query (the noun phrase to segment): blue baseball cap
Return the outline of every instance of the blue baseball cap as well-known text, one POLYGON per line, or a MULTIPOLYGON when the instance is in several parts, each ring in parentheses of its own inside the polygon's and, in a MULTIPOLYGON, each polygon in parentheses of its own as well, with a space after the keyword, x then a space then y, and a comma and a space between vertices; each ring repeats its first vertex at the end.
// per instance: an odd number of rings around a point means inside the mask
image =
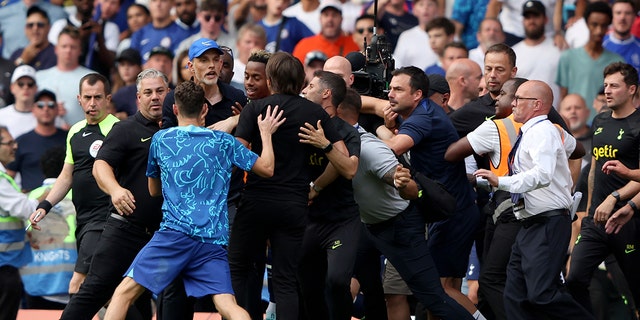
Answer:
POLYGON ((224 53, 220 48, 217 43, 213 40, 205 38, 201 38, 194 41, 189 48, 189 52, 188 56, 190 61, 200 56, 205 52, 212 49, 216 50, 219 55, 223 55, 224 53))

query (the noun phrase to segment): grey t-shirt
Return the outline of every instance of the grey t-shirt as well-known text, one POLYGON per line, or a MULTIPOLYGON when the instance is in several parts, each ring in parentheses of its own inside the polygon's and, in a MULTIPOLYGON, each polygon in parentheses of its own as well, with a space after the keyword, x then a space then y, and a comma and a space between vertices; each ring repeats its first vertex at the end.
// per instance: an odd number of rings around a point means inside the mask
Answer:
POLYGON ((409 206, 409 201, 401 198, 398 191, 393 187, 389 185, 382 180, 385 173, 396 168, 398 161, 391 149, 383 142, 370 133, 363 133, 361 136, 361 150, 358 169, 356 174, 352 181, 354 193, 354 197, 360 208, 360 213, 361 219, 364 223, 371 224, 379 223, 389 219, 395 216, 404 210, 409 206))

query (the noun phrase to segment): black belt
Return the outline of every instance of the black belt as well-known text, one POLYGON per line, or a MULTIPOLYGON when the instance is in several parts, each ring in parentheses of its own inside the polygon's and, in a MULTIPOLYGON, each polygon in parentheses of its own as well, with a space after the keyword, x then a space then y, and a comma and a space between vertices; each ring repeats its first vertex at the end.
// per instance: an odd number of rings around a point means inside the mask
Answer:
POLYGON ((556 209, 553 210, 542 212, 530 217, 519 220, 524 228, 528 228, 536 224, 544 224, 552 217, 565 215, 568 216, 570 212, 566 209, 556 209))
POLYGON ((110 217, 125 223, 129 226, 148 235, 153 235, 154 231, 146 227, 140 226, 131 222, 123 216, 118 214, 119 213, 112 213, 111 212, 110 217))

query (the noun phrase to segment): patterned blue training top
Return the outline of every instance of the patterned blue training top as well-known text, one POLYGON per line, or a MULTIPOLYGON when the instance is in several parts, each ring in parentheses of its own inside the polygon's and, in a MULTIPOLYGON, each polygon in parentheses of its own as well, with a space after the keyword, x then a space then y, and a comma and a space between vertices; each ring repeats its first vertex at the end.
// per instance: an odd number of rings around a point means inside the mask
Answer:
POLYGON ((233 164, 242 170, 249 171, 259 156, 246 148, 232 136, 226 133, 190 125, 181 127, 175 127, 157 132, 153 137, 150 149, 147 172, 148 177, 161 178, 164 201, 162 206, 163 218, 160 226, 161 230, 169 229, 181 232, 199 241, 222 245, 228 244, 228 224, 227 197, 233 164))

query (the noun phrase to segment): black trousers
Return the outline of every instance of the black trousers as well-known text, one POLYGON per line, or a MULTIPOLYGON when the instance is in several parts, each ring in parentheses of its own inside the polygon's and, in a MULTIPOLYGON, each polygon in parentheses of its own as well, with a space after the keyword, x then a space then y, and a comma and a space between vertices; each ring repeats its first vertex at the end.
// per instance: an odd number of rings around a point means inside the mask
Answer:
POLYGON ((299 267, 299 281, 307 319, 328 320, 350 320, 353 308, 353 301, 350 291, 350 281, 353 273, 358 245, 360 226, 359 216, 357 215, 347 220, 338 222, 318 221, 310 221, 307 226, 303 241, 301 261, 299 267))
POLYGON ((278 320, 298 320, 298 314, 299 310, 297 273, 301 246, 304 234, 308 209, 307 204, 303 202, 288 202, 246 197, 240 202, 231 231, 228 250, 228 256, 232 283, 238 304, 249 312, 252 319, 263 319, 263 312, 260 291, 254 292, 256 287, 250 285, 252 277, 255 273, 256 257, 263 256, 268 238, 271 244, 273 273, 273 297, 277 305, 276 316, 278 320))
POLYGON ((354 276, 360 284, 360 290, 364 296, 364 314, 367 320, 387 320, 387 313, 381 275, 382 268, 381 259, 381 253, 367 235, 366 226, 360 222, 360 236, 354 270, 354 276))
POLYGON ((560 280, 560 273, 565 260, 571 232, 571 219, 567 214, 548 217, 538 216, 545 219, 536 219, 538 222, 523 226, 518 233, 513 247, 507 270, 507 279, 504 294, 504 301, 506 313, 509 320, 525 319, 529 320, 540 319, 547 317, 555 319, 590 319, 595 320, 594 316, 576 302, 569 293, 563 290, 560 280))
POLYGON ((368 235, 375 245, 395 267, 416 298, 420 302, 435 315, 444 320, 458 320, 473 319, 472 315, 454 300, 445 293, 441 285, 439 274, 429 250, 424 234, 425 230, 425 221, 421 214, 416 211, 412 205, 407 209, 388 221, 372 225, 367 225, 368 235))
POLYGON ((23 291, 23 284, 18 269, 12 266, 6 265, 4 266, 0 266, 0 306, 2 306, 2 311, 0 311, 0 320, 15 320, 19 309, 23 291))
POLYGON ((488 217, 487 228, 485 235, 485 241, 483 263, 480 270, 479 285, 479 296, 482 301, 479 305, 488 304, 496 320, 507 320, 504 308, 504 289, 507 277, 506 270, 511 254, 511 250, 521 225, 515 218, 512 213, 508 213, 513 219, 498 220, 495 224, 491 216, 488 217))
POLYGON ((603 225, 595 225, 592 216, 583 218, 579 237, 572 252, 571 264, 567 282, 567 286, 574 298, 584 307, 588 310, 592 310, 588 288, 594 271, 600 263, 606 259, 608 255, 613 254, 626 279, 629 288, 636 304, 640 301, 640 274, 637 270, 640 263, 640 239, 638 235, 640 231, 640 219, 636 217, 632 218, 617 234, 606 234, 603 225))
MULTIPOLYGON (((134 225, 128 222, 109 217, 106 223, 97 247, 96 247, 87 277, 81 286, 79 292, 72 297, 62 314, 61 319, 77 320, 86 319, 91 319, 111 297, 116 288, 122 280, 125 273, 140 250, 151 238, 152 234, 143 228, 134 225)), ((127 318, 142 319, 151 319, 150 294, 146 293, 141 296, 136 303, 137 310, 131 309, 127 318)))

